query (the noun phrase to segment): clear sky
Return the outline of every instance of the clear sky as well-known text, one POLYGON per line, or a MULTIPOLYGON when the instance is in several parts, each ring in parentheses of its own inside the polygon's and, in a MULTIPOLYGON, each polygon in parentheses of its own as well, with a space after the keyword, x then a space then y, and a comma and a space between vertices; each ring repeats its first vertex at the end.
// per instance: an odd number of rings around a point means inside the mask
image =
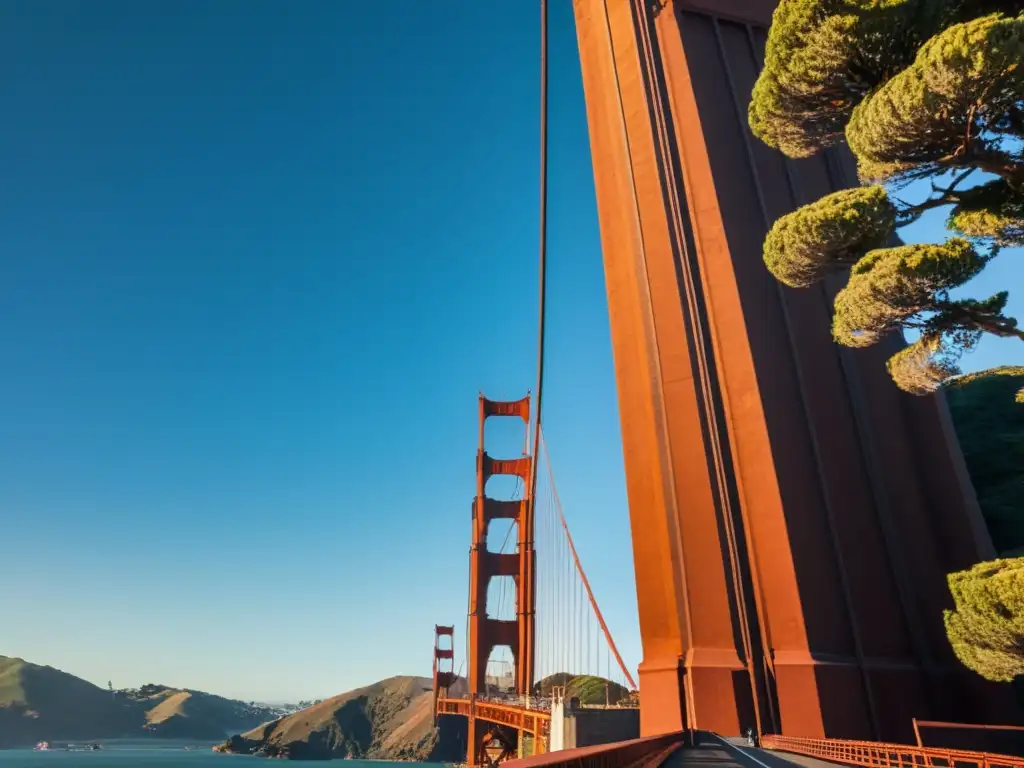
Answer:
MULTIPOLYGON (((473 495, 477 392, 514 399, 533 386, 536 320, 538 28, 536 2, 302 0, 150 0, 9 0, 0 12, 0 169, 0 509, 2 517, 0 650, 118 687, 156 681, 263 700, 326 696, 394 674, 427 674, 434 623, 464 625, 470 502, 473 495)), ((640 655, 620 441, 585 114, 570 3, 553 1, 551 15, 550 295, 546 430, 563 500, 589 576, 630 667, 640 655)), ((978 367, 999 362, 986 345, 968 364, 978 367)), ((1003 285, 1014 276, 996 265, 990 284, 1003 285)))
MULTIPOLYGON (((262 699, 329 695, 394 674, 428 674, 434 623, 454 623, 464 633, 470 505, 474 492, 477 392, 517 399, 535 384, 538 135, 538 12, 536 3, 219 0, 6 2, 0 16, 2 63, 0 141, 0 284, 4 321, 0 325, 0 507, 3 511, 1 652, 48 663, 105 685, 161 682, 262 699)), ((640 656, 617 411, 586 123, 570 3, 553 2, 551 13, 550 325, 546 431, 568 515, 600 600, 632 668, 640 656)))

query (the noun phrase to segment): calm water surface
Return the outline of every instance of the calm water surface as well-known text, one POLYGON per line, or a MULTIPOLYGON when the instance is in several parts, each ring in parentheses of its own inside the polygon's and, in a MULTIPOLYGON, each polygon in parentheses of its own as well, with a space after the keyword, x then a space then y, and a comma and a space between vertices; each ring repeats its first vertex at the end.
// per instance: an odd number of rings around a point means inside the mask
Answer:
MULTIPOLYGON (((246 756, 222 755, 211 751, 212 744, 189 742, 190 746, 196 747, 195 751, 185 751, 182 743, 153 744, 115 743, 104 742, 104 750, 95 752, 68 752, 61 750, 38 752, 31 750, 0 750, 0 768, 42 768, 50 766, 57 768, 179 768, 239 768, 243 765, 253 768, 280 766, 287 764, 296 765, 294 761, 269 760, 246 756)), ((350 760, 334 762, 341 768, 391 768, 396 767, 409 768, 414 764, 350 760)), ((417 768, 430 764, 415 764, 417 768)))

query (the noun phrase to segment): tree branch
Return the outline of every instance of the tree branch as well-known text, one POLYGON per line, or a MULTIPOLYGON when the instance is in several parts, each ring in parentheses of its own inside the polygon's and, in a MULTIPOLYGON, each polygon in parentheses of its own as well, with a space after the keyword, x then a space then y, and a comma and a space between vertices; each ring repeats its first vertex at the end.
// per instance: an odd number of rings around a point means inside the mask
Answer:
POLYGON ((939 188, 933 183, 932 184, 933 191, 938 192, 942 192, 943 195, 948 195, 954 192, 957 186, 969 177, 977 169, 973 168, 968 168, 952 180, 948 187, 947 186, 944 190, 939 188))
POLYGON ((928 210, 961 202, 961 196, 951 191, 952 187, 941 196, 929 199, 917 204, 911 204, 899 201, 901 206, 897 212, 897 229, 915 222, 928 210))
POLYGON ((974 149, 963 158, 960 164, 973 166, 979 170, 1001 177, 1012 186, 1019 187, 1024 184, 1024 163, 1017 160, 1010 154, 982 146, 977 142, 974 149))
MULTIPOLYGON (((974 138, 967 143, 961 144, 955 152, 940 158, 927 165, 931 165, 933 174, 935 168, 948 170, 963 168, 969 171, 978 170, 1001 177, 1015 188, 1024 188, 1024 163, 1013 155, 991 147, 987 142, 974 138)), ((962 177, 957 179, 957 184, 970 173, 965 172, 962 177)), ((913 178, 912 171, 907 178, 913 178)), ((925 170, 922 175, 928 175, 925 170)), ((950 191, 955 184, 950 186, 950 191)))
POLYGON ((953 179, 947 187, 943 188, 938 186, 932 180, 931 187, 934 193, 938 193, 938 197, 934 197, 917 204, 910 204, 894 198, 900 205, 897 215, 897 229, 915 222, 928 210, 947 205, 963 202, 963 195, 956 191, 957 187, 973 173, 978 169, 974 167, 968 167, 953 179))
POLYGON ((1024 329, 1019 328, 1012 320, 953 302, 937 302, 935 306, 938 312, 946 313, 954 321, 967 323, 981 330, 1000 337, 1016 337, 1024 342, 1024 329))

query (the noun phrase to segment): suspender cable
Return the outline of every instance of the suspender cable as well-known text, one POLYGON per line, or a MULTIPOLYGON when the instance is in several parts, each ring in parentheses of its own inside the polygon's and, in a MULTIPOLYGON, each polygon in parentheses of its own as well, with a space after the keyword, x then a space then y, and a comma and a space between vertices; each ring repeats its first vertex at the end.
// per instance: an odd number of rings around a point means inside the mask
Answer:
POLYGON ((579 575, 598 622, 604 635, 610 653, 614 653, 616 661, 625 679, 633 690, 638 690, 635 682, 624 663, 621 657, 594 596, 587 577, 578 556, 564 513, 558 494, 548 451, 542 437, 542 443, 548 476, 553 495, 555 508, 572 560, 579 575))
MULTIPOLYGON (((547 0, 540 0, 541 20, 540 66, 540 151, 539 268, 538 340, 537 361, 536 402, 533 427, 532 458, 530 469, 528 532, 528 546, 532 549, 534 545, 533 537, 538 451, 540 438, 545 338, 546 260, 547 232, 547 144, 548 76, 547 55, 548 43, 547 0)), ((522 654, 523 661, 532 668, 533 648, 522 654)), ((531 677, 528 681, 532 686, 533 668, 526 673, 531 677)))

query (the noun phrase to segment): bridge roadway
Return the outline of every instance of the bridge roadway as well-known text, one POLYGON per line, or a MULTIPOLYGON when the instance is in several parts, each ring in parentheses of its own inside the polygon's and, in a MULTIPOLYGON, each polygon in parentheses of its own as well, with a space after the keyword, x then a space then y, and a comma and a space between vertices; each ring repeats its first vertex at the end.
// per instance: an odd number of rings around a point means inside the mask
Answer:
MULTIPOLYGON (((725 738, 712 733, 697 731, 694 736, 694 744, 677 750, 659 763, 645 764, 645 768, 655 768, 658 764, 663 768, 839 768, 839 764, 811 757, 748 747, 744 738, 725 738)), ((475 707, 469 698, 438 698, 437 713, 467 716, 472 712, 478 719, 509 726, 524 732, 547 739, 550 729, 550 699, 531 697, 527 703, 522 697, 499 694, 476 698, 475 707)), ((520 760, 515 760, 502 764, 513 768, 521 763, 525 766, 560 765, 559 755, 566 757, 581 750, 570 750, 561 753, 556 752, 520 760)), ((586 766, 589 762, 585 758, 581 761, 569 759, 567 763, 586 766)), ((583 748, 587 751, 595 748, 583 748)))
POLYGON ((712 733, 696 732, 692 745, 673 750, 660 747, 630 756, 611 745, 601 745, 545 754, 503 763, 503 768, 844 768, 838 764, 804 756, 747 747, 745 739, 736 738, 726 739, 712 733))
POLYGON ((662 768, 839 768, 838 764, 807 757, 747 747, 745 739, 726 739, 716 735, 703 732, 697 732, 693 746, 679 749, 661 763, 662 768))
POLYGON ((693 747, 681 749, 662 763, 665 768, 839 768, 840 764, 830 762, 811 757, 748 747, 744 738, 724 738, 717 735, 699 731, 695 736, 695 743, 693 747))

